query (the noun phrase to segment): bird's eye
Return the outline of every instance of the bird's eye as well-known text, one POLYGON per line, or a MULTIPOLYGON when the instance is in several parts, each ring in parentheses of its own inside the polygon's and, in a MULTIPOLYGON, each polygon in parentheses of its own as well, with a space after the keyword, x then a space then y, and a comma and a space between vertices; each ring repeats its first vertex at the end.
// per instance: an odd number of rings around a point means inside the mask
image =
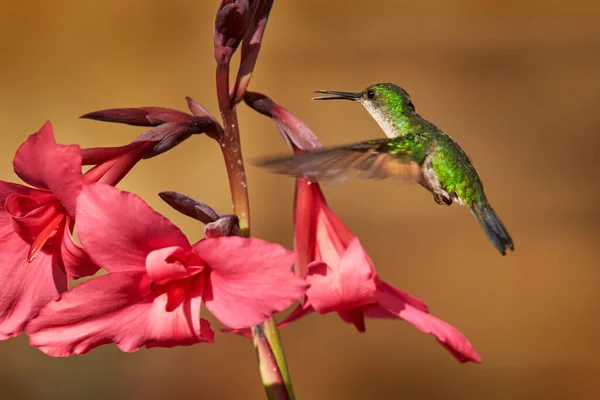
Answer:
POLYGON ((371 100, 374 99, 375 95, 375 91, 373 90, 368 90, 366 96, 367 94, 367 98, 371 100))

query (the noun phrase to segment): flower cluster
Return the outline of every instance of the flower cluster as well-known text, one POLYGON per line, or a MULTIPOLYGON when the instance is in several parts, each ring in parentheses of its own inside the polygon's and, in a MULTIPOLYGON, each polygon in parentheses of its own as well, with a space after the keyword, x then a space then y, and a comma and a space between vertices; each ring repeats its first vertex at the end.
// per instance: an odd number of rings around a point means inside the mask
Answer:
POLYGON ((0 305, 0 333, 3 340, 26 331, 32 344, 48 354, 58 356, 84 353, 102 344, 115 343, 124 351, 134 351, 142 347, 186 345, 214 341, 214 335, 207 321, 199 317, 202 302, 224 324, 232 328, 249 327, 260 323, 277 311, 285 309, 304 293, 307 284, 291 272, 294 254, 280 246, 257 239, 228 236, 232 231, 231 219, 215 214, 215 220, 207 224, 206 238, 192 245, 178 228, 164 217, 156 213, 138 196, 113 188, 136 163, 162 145, 161 140, 172 141, 168 133, 148 139, 147 132, 131 144, 123 147, 81 149, 77 145, 57 145, 49 121, 19 148, 14 160, 15 173, 33 187, 0 181, 3 242, 0 267, 2 294, 0 305), (92 279, 68 290, 69 280, 94 275, 101 267, 109 273, 92 279), (75 225, 83 250, 73 239, 75 225), (95 165, 83 174, 82 165, 95 165))
MULTIPOLYGON (((263 343, 266 357, 278 357, 261 325, 278 312, 299 303, 278 325, 283 327, 311 313, 325 314, 333 312, 360 332, 366 331, 366 318, 402 319, 434 337, 461 362, 481 360, 469 342, 457 329, 430 314, 425 303, 381 279, 361 243, 328 206, 318 183, 297 177, 294 207, 294 253, 277 244, 249 237, 249 212, 243 159, 240 148, 236 106, 242 102, 270 118, 295 153, 321 148, 318 138, 297 117, 262 94, 247 91, 273 0, 222 0, 215 21, 215 48, 217 92, 223 125, 193 99, 186 98, 190 113, 159 107, 119 108, 91 112, 82 118, 147 127, 134 141, 121 147, 91 148, 57 144, 49 121, 18 148, 13 163, 16 174, 30 186, 0 181, 0 340, 27 333, 33 346, 54 357, 85 353, 98 346, 111 343, 127 353, 145 347, 166 347, 214 342, 214 332, 201 314, 202 304, 225 326, 224 330, 255 337, 255 343, 263 343), (161 192, 160 197, 177 210, 204 223, 204 238, 192 244, 180 230, 165 217, 152 210, 140 197, 115 187, 139 161, 165 153, 193 135, 202 133, 220 143, 232 190, 234 214, 223 215, 211 207, 177 192, 161 192), (234 85, 229 86, 230 60, 237 48, 241 46, 241 60, 234 85), (70 283, 84 276, 91 278, 70 288, 70 283), (92 278, 101 269, 106 272, 92 278)), ((282 368, 279 359, 271 372, 282 368)))

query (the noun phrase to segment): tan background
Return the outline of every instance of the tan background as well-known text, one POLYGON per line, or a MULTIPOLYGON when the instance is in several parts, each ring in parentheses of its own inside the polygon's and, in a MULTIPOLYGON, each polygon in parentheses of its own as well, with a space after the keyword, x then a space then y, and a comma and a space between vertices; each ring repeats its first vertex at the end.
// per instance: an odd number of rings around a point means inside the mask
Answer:
MULTIPOLYGON (((386 280, 425 300, 436 315, 450 322, 468 336, 484 360, 483 365, 459 365, 434 340, 400 321, 370 321, 367 334, 361 336, 334 316, 307 318, 282 332, 298 399, 499 399, 600 399, 600 295, 598 186, 600 130, 600 7, 597 1, 345 1, 276 1, 251 89, 267 93, 297 114, 329 145, 380 137, 381 132, 360 105, 310 102, 312 89, 359 90, 372 83, 390 80, 408 89, 419 111, 453 136, 471 156, 485 183, 488 195, 515 240, 517 252, 501 258, 464 207, 440 208, 422 188, 382 182, 353 181, 341 187, 324 187, 330 204, 360 238, 386 280)), ((53 120, 58 141, 86 146, 123 144, 142 129, 80 120, 77 116, 96 109, 124 106, 159 105, 184 109, 184 95, 191 95, 216 114, 211 28, 217 1, 53 1, 33 3, 4 0, 0 3, 0 63, 1 179, 14 180, 11 162, 16 147, 47 119, 53 120)), ((263 394, 250 341, 219 334, 217 344, 124 354, 107 345, 83 357, 55 360, 28 346, 25 337, 0 343, 0 397, 8 399, 262 399, 263 394)), ((205 137, 195 137, 166 155, 140 164, 120 187, 134 191, 183 227, 193 240, 199 238, 203 227, 167 208, 155 194, 162 190, 182 191, 228 212, 229 200, 225 174, 216 145, 205 137)), ((291 246, 293 180, 248 167, 254 235, 291 246)), ((287 151, 269 120, 241 107, 240 118, 245 155, 250 158, 287 151)))

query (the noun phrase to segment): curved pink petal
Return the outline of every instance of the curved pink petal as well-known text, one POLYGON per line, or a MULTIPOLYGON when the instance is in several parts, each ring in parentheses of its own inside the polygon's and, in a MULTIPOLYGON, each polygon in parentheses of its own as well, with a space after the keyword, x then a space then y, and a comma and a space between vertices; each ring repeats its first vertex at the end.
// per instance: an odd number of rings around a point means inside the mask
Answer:
POLYGON ((321 205, 320 210, 321 213, 320 218, 320 229, 324 228, 330 235, 335 237, 337 242, 338 240, 343 247, 347 247, 354 238, 356 238, 339 217, 328 207, 322 191, 319 185, 316 185, 315 189, 315 194, 316 202, 321 205), (326 225, 321 221, 327 221, 326 225))
POLYGON ((278 325, 279 328, 282 328, 302 318, 315 311, 315 309, 307 303, 303 305, 299 305, 293 309, 291 313, 284 318, 278 325))
POLYGON ((207 321, 199 317, 201 302, 201 285, 192 285, 185 300, 174 310, 166 311, 168 294, 152 292, 150 279, 141 272, 121 272, 102 276, 88 281, 63 294, 60 298, 47 304, 40 312, 39 316, 29 323, 26 330, 30 338, 31 345, 52 356, 67 356, 75 354, 83 354, 103 344, 115 343, 118 348, 126 352, 132 352, 144 347, 172 347, 178 345, 189 345, 204 342, 213 343, 214 334, 207 321))
POLYGON ((7 197, 14 193, 17 193, 26 196, 30 197, 34 197, 36 193, 40 193, 40 191, 29 187, 14 183, 0 180, 0 210, 4 209, 4 205, 7 197))
POLYGON ((26 262, 30 246, 15 232, 10 232, 0 237, 0 339, 6 339, 10 337, 19 335, 23 330, 26 323, 37 314, 41 307, 67 289, 67 277, 52 255, 42 252, 30 263, 26 262))
MULTIPOLYGON (((378 291, 377 303, 383 310, 379 309, 374 311, 374 315, 380 315, 385 311, 410 323, 423 332, 434 335, 441 345, 453 354, 461 363, 470 361, 477 362, 481 362, 481 358, 475 351, 470 343, 458 330, 447 323, 423 311, 418 309, 406 302, 402 296, 398 296, 396 292, 388 291, 378 291)), ((371 311, 366 306, 365 314, 370 317, 371 311)), ((371 310, 378 307, 371 306, 371 310)))
POLYGON ((294 204, 294 248, 297 255, 297 259, 295 265, 295 271, 298 276, 305 278, 308 273, 308 264, 314 260, 314 253, 316 237, 316 227, 317 215, 320 205, 316 203, 315 191, 319 189, 319 183, 312 183, 303 177, 296 180, 296 188, 294 204))
POLYGON ((339 312, 375 302, 375 294, 377 290, 376 276, 372 267, 370 261, 358 239, 354 237, 350 242, 341 259, 339 269, 336 271, 323 262, 317 261, 309 264, 309 274, 306 279, 310 286, 306 293, 311 305, 320 313, 335 311, 339 312))
POLYGON ((8 196, 4 204, 6 211, 10 216, 12 220, 11 225, 14 231, 18 233, 23 238, 32 242, 40 233, 45 227, 57 219, 64 219, 65 214, 62 206, 55 200, 53 196, 46 195, 45 193, 39 191, 34 197, 14 193, 8 196), (40 202, 49 199, 52 201, 46 203, 40 202), (43 196, 39 196, 40 192, 43 196), (42 198, 39 197, 46 197, 46 199, 42 198))
POLYGON ((306 283, 291 272, 291 268, 295 255, 281 246, 269 243, 259 239, 235 237, 221 237, 205 240, 193 245, 198 254, 208 265, 210 273, 204 296, 206 307, 224 324, 232 328, 242 328, 259 324, 276 312, 285 309, 300 297, 306 291, 306 283))
POLYGON ((87 254, 74 240, 69 228, 70 222, 68 217, 67 222, 63 228, 63 233, 60 252, 61 261, 64 266, 66 272, 70 279, 78 279, 82 277, 91 276, 95 274, 99 270, 99 266, 94 263, 87 254))
POLYGON ((286 140, 291 141, 295 146, 304 151, 310 151, 322 148, 322 145, 314 133, 300 120, 286 109, 276 104, 274 104, 272 115, 280 131, 286 140))
MULTIPOLYGON (((429 312, 428 306, 424 302, 417 298, 390 285, 380 280, 378 282, 378 290, 384 292, 387 296, 399 298, 399 299, 421 311, 427 313, 429 312)), ((384 312, 379 316, 373 311, 369 313, 368 317, 373 318, 397 318, 397 317, 384 310, 384 312)))
POLYGON ((365 316, 363 311, 363 307, 356 307, 358 308, 353 308, 338 312, 338 314, 342 320, 344 320, 346 323, 353 324, 357 330, 362 333, 366 332, 365 316))
POLYGON ((100 183, 84 186, 78 200, 76 226, 79 237, 84 247, 90 256, 97 264, 111 272, 134 271, 145 271, 146 258, 152 251, 172 246, 179 246, 185 249, 191 249, 189 242, 182 232, 167 219, 154 211, 139 197, 134 194, 121 191, 113 187, 100 183))
POLYGON ((178 246, 171 246, 150 252, 147 257, 146 262, 146 269, 148 274, 152 281, 158 284, 164 284, 176 280, 191 276, 194 272, 199 272, 199 268, 193 270, 186 267, 186 262, 191 254, 191 250, 185 250, 178 246))
POLYGON ((81 152, 79 146, 73 145, 57 145, 54 139, 51 122, 47 121, 39 131, 28 138, 18 149, 13 161, 15 173, 25 182, 35 187, 51 191, 73 217, 75 214, 76 199, 82 185, 81 165, 82 161, 81 152))
MULTIPOLYGON (((289 325, 293 322, 304 317, 316 310, 306 303, 303 305, 299 305, 292 310, 282 321, 277 324, 278 328, 283 328, 289 325)), ((250 328, 233 329, 231 328, 222 328, 221 331, 225 333, 234 333, 247 338, 252 338, 252 333, 250 328)))
POLYGON ((82 165, 98 165, 110 161, 110 160, 124 155, 130 152, 134 151, 140 147, 140 143, 136 142, 133 142, 126 145, 117 147, 105 147, 85 148, 81 149, 82 159, 82 165))

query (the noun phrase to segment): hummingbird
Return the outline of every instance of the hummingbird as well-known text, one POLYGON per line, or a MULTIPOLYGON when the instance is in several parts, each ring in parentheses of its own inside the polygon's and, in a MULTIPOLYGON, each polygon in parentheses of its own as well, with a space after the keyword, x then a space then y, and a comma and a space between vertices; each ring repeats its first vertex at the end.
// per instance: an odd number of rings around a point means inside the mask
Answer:
POLYGON ((431 192, 437 204, 449 206, 454 202, 469 207, 490 241, 501 254, 505 256, 507 248, 514 251, 514 244, 508 232, 486 198, 480 177, 462 148, 446 133, 419 115, 408 93, 400 87, 391 83, 379 83, 370 86, 358 93, 323 90, 314 92, 327 95, 313 98, 313 100, 347 100, 360 103, 376 121, 387 137, 357 143, 320 149, 291 156, 282 156, 262 159, 258 165, 277 173, 306 178, 312 181, 337 181, 345 179, 351 171, 357 171, 362 178, 371 179, 393 178, 400 182, 417 183, 431 192))

